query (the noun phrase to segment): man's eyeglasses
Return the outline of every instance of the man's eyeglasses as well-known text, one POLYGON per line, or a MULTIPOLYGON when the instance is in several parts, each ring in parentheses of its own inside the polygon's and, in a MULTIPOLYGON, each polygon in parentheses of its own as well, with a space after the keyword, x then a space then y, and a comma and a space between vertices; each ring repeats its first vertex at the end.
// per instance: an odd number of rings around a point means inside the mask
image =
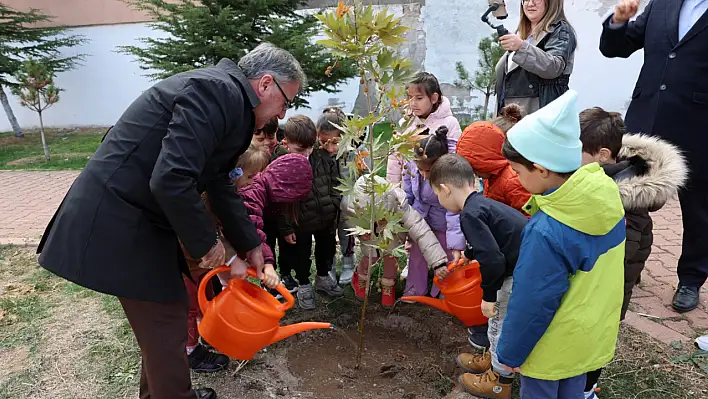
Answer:
POLYGON ((273 79, 274 82, 276 86, 279 90, 284 98, 285 102, 282 109, 286 110, 290 109, 294 107, 293 101, 289 100, 287 96, 281 87, 276 79, 273 79))

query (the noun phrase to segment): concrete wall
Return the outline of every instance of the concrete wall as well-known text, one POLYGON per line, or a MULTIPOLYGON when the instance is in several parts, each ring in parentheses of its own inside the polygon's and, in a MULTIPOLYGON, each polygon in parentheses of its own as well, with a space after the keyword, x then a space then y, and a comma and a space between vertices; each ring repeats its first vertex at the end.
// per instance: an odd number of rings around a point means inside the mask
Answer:
MULTIPOLYGON (((144 72, 130 57, 116 52, 118 46, 136 43, 136 37, 159 37, 162 33, 154 31, 143 24, 132 24, 79 28, 75 29, 75 33, 88 36, 91 40, 77 51, 89 55, 80 67, 72 71, 59 74, 54 83, 64 91, 60 95, 60 101, 44 113, 44 125, 59 127, 96 125, 105 126, 113 124, 132 101, 144 90, 150 86, 151 82, 143 76, 144 72)), ((12 107, 21 126, 33 127, 38 125, 37 114, 21 106, 14 96, 8 94, 12 107)), ((12 130, 4 112, 0 111, 0 131, 12 130)))
MULTIPOLYGON (((147 14, 137 10, 129 4, 130 0, 3 0, 2 3, 7 6, 18 10, 37 9, 48 15, 53 16, 51 23, 41 24, 47 26, 86 26, 145 22, 150 20, 147 14)), ((337 5, 338 0, 308 0, 303 8, 311 9, 337 5)), ((370 0, 366 2, 377 5, 401 4, 402 0, 370 0)), ((415 2, 425 4, 425 0, 418 0, 415 2)), ((169 3, 180 0, 164 0, 169 3)))
POLYGON ((143 12, 137 11, 122 0, 2 0, 4 5, 20 10, 26 10, 32 8, 41 10, 45 14, 53 16, 53 20, 49 23, 43 25, 57 26, 80 26, 114 24, 142 22, 149 20, 148 16, 143 12))
MULTIPOLYGON (((151 84, 131 57, 115 53, 116 46, 135 44, 140 37, 161 35, 143 24, 86 27, 77 29, 76 33, 85 35, 91 41, 78 52, 89 54, 84 66, 74 71, 60 74, 55 83, 65 90, 60 103, 46 113, 46 121, 51 126, 106 125, 113 124, 129 103, 151 84)), ((472 71, 477 65, 477 42, 493 31, 479 20, 486 7, 486 0, 434 0, 420 6, 390 6, 397 15, 401 15, 412 28, 409 45, 401 48, 402 52, 440 79, 462 115, 482 101, 478 92, 468 97, 451 86, 456 77, 454 66, 456 61, 462 61, 472 71)), ((580 92, 580 107, 601 106, 611 110, 624 111, 642 63, 642 53, 638 52, 627 60, 612 60, 604 58, 599 52, 598 47, 602 18, 615 2, 604 0, 566 0, 567 15, 578 33, 579 45, 576 55, 574 72, 571 79, 571 87, 580 92)), ((317 117, 323 108, 332 104, 338 104, 348 111, 353 108, 359 94, 358 79, 353 79, 347 84, 340 86, 341 93, 315 93, 309 98, 312 108, 294 111, 317 117)), ((13 100, 13 107, 21 124, 25 126, 36 126, 36 115, 24 110, 13 100)), ((510 16, 503 24, 512 31, 518 22, 519 0, 511 0, 507 2, 510 16)), ((4 116, 0 114, 0 131, 10 130, 9 124, 4 116)))

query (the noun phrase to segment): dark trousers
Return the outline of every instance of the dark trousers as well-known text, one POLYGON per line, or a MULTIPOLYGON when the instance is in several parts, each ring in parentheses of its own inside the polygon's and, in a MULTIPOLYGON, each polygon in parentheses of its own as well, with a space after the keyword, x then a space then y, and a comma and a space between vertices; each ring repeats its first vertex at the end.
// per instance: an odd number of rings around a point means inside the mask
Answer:
POLYGON ((586 373, 586 379, 585 392, 589 392, 593 390, 595 386, 598 382, 600 377, 603 370, 603 368, 590 372, 586 373))
MULTIPOLYGON (((278 239, 278 232, 277 223, 276 219, 272 218, 264 218, 264 226, 263 231, 266 236, 266 243, 271 249, 273 253, 274 257, 274 269, 278 270, 276 251, 276 243, 284 241, 282 239, 278 239)), ((285 276, 280 269, 281 276, 285 276)))
POLYGON ((186 295, 183 300, 172 302, 148 302, 122 298, 118 298, 122 306, 140 347, 142 357, 139 399, 195 399, 196 395, 192 389, 189 367, 185 350, 187 339, 187 325, 189 302, 186 295))
POLYGON ((586 380, 586 374, 578 376, 556 381, 541 380, 521 375, 521 382, 520 395, 521 399, 584 399, 584 391, 586 380))
POLYGON ((310 233, 296 233, 296 244, 290 244, 281 239, 279 242, 281 275, 288 275, 294 269, 298 282, 302 285, 309 284, 310 280, 310 273, 313 235, 315 243, 315 259, 318 276, 327 276, 331 269, 334 256, 336 253, 336 233, 331 229, 314 232, 314 234, 310 233))
POLYGON ((679 191, 679 197, 683 222, 683 232, 682 253, 679 259, 677 272, 681 286, 682 285, 700 288, 705 282, 708 274, 708 182, 691 179, 685 188, 679 191))

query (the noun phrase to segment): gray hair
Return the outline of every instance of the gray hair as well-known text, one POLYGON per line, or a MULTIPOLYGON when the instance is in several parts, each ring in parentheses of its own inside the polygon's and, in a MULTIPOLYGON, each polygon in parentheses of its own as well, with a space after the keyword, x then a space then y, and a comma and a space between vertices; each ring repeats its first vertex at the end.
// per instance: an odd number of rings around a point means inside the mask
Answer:
POLYGON ((270 43, 265 42, 260 44, 240 59, 238 65, 248 79, 258 79, 267 74, 271 75, 280 82, 291 82, 295 81, 299 82, 301 89, 307 86, 307 78, 299 62, 287 51, 277 47, 270 43))

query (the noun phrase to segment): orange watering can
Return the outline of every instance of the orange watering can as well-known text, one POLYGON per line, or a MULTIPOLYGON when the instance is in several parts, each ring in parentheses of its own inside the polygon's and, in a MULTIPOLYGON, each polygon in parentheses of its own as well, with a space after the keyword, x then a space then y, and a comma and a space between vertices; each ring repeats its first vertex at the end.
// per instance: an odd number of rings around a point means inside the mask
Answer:
POLYGON ((453 315, 462 321, 467 327, 486 324, 487 318, 482 314, 481 305, 483 293, 480 284, 482 280, 478 262, 461 259, 456 262, 452 262, 447 266, 450 274, 441 281, 436 275, 433 281, 435 285, 439 287, 444 299, 441 300, 426 296, 405 296, 400 299, 406 301, 419 302, 433 307, 453 315))
MULTIPOLYGON (((275 288, 285 299, 286 303, 281 303, 269 293, 260 287, 246 280, 231 279, 225 289, 210 302, 206 297, 206 285, 215 274, 231 270, 227 265, 208 271, 198 289, 198 303, 204 316, 198 326, 198 330, 203 339, 223 354, 239 360, 250 360, 262 348, 300 332, 313 329, 331 328, 331 323, 305 322, 280 327, 280 320, 294 304, 294 298, 281 283, 275 288)), ((250 277, 257 277, 255 270, 249 267, 248 272, 250 277)))

